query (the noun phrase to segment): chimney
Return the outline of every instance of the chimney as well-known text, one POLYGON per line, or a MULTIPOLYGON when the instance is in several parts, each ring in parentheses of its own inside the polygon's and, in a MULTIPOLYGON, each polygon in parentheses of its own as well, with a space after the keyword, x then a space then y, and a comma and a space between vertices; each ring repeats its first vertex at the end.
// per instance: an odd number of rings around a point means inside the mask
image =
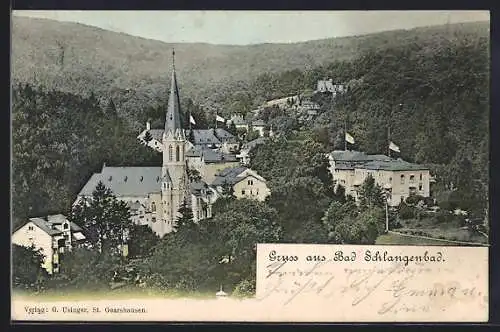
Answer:
POLYGON ((151 128, 150 123, 148 120, 146 123, 146 130, 150 130, 151 128))

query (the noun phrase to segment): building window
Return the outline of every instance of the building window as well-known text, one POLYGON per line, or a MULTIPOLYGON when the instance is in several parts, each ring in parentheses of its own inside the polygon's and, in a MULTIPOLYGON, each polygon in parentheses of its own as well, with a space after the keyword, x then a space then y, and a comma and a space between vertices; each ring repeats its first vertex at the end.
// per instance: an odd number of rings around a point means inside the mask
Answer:
POLYGON ((423 188, 422 184, 419 184, 419 191, 422 191, 423 189, 423 188))
POLYGON ((392 182, 392 177, 389 177, 389 182, 392 182))
POLYGON ((169 145, 169 161, 172 161, 173 159, 173 149, 171 145, 169 145))
POLYGON ((63 226, 63 229, 68 229, 68 227, 69 227, 67 223, 66 222, 63 226))
POLYGON ((53 263, 53 268, 56 269, 58 268, 58 263, 53 263))
POLYGON ((422 174, 420 174, 420 180, 424 179, 423 178, 422 174))
POLYGON ((248 185, 253 185, 253 180, 248 180, 248 185))
POLYGON ((180 159, 180 150, 179 146, 176 146, 176 161, 178 162, 180 159))
POLYGON ((415 176, 414 175, 410 175, 410 183, 414 183, 415 179, 415 176))
POLYGON ((155 202, 152 202, 151 207, 152 212, 156 212, 156 206, 155 202))
POLYGON ((405 184, 405 176, 403 175, 401 175, 401 184, 405 184))
POLYGON ((152 219, 151 219, 153 223, 156 223, 156 217, 152 217, 152 219))
POLYGON ((245 195, 245 190, 242 190, 241 193, 243 195, 245 195))
POLYGON ((251 189, 250 191, 250 195, 253 195, 253 193, 251 189))
POLYGON ((33 229, 34 231, 34 227, 30 225, 29 227, 28 225, 28 230, 32 231, 33 229))

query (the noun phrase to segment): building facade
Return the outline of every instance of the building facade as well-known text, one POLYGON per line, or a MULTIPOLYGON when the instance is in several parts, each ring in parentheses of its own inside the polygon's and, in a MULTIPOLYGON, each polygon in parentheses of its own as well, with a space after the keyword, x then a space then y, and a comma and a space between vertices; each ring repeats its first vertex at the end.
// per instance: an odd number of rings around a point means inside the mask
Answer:
POLYGON ((397 206, 407 198, 413 195, 419 195, 425 197, 430 197, 430 188, 431 176, 428 168, 424 166, 407 162, 400 159, 394 159, 384 155, 369 155, 362 152, 354 151, 334 151, 328 155, 330 164, 330 171, 332 175, 334 183, 344 187, 346 195, 350 195, 358 201, 359 195, 359 190, 363 183, 370 174, 373 177, 376 183, 385 190, 388 196, 388 202, 390 206, 397 206))
POLYGON ((225 186, 230 185, 233 191, 234 196, 239 199, 243 198, 252 199, 263 201, 270 195, 270 191, 264 178, 251 169, 244 167, 235 167, 231 168, 227 168, 218 173, 211 186, 215 187, 220 194, 224 193, 225 186))
POLYGON ((59 255, 65 253, 81 243, 85 238, 81 228, 77 225, 71 222, 63 215, 57 214, 44 217, 30 218, 27 222, 16 229, 12 235, 12 243, 20 246, 29 247, 33 247, 38 250, 39 248, 44 256, 44 260, 42 267, 50 274, 59 272, 60 266, 59 255))

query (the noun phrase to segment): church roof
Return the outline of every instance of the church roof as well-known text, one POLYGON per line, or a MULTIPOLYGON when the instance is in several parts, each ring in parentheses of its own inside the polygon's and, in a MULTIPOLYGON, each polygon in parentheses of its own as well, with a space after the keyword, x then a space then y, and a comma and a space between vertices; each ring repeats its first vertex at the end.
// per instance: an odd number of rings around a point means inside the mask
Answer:
POLYGON ((173 51, 173 63, 171 83, 169 100, 168 101, 168 106, 166 115, 165 126, 165 133, 171 132, 174 133, 179 129, 182 131, 180 115, 181 111, 180 106, 180 99, 175 70, 175 65, 174 60, 175 54, 173 51))
POLYGON ((100 181, 116 195, 119 196, 144 196, 153 192, 159 192, 161 189, 161 167, 104 167, 100 173, 94 173, 92 176, 79 193, 79 196, 90 196, 100 181))

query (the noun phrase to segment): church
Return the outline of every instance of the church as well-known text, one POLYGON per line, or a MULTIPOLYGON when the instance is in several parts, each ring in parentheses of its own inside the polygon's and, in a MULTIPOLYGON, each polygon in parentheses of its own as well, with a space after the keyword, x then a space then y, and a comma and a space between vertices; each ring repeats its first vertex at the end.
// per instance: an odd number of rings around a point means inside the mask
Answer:
POLYGON ((172 77, 164 130, 157 130, 162 132, 161 139, 156 148, 163 156, 162 167, 111 167, 104 165, 100 173, 94 173, 78 195, 75 204, 83 199, 92 197, 92 193, 100 181, 112 191, 117 198, 128 203, 132 216, 132 221, 136 223, 149 226, 155 233, 161 237, 172 231, 178 216, 179 207, 185 202, 192 208, 194 219, 196 221, 212 217, 212 205, 217 198, 217 191, 201 180, 190 181, 186 156, 188 152, 193 146, 187 139, 186 131, 181 127, 181 117, 180 100, 174 61, 173 59, 172 77))

